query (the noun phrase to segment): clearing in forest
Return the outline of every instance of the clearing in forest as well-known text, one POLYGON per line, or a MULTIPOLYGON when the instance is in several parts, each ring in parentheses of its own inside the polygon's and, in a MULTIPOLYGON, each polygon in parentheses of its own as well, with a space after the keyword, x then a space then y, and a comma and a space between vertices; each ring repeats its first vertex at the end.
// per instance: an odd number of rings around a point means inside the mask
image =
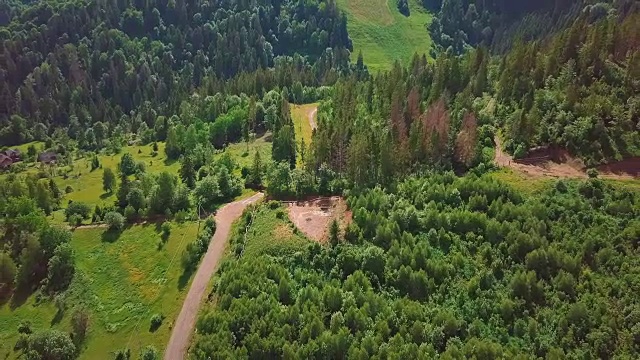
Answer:
POLYGON ((405 16, 399 12, 395 0, 337 0, 339 8, 346 12, 348 17, 348 31, 353 42, 354 50, 352 56, 352 61, 356 61, 358 52, 362 51, 364 60, 370 71, 386 70, 390 68, 397 59, 403 65, 407 65, 415 53, 429 55, 431 41, 427 27, 433 17, 415 0, 409 0, 410 16, 405 16))
POLYGON ((351 214, 347 209, 346 202, 341 197, 318 197, 320 198, 298 201, 286 202, 289 217, 296 226, 300 230, 311 239, 323 243, 328 240, 328 232, 330 223, 334 219, 338 219, 342 229, 344 229, 351 219, 351 214))
MULTIPOLYGON (((296 136, 296 141, 298 148, 298 153, 301 153, 302 140, 304 139, 305 149, 304 148, 305 156, 311 143, 312 134, 313 130, 316 126, 316 122, 318 103, 311 103, 313 104, 295 105, 291 105, 290 111, 294 125, 294 129, 296 136)), ((298 156, 298 164, 302 166, 303 162, 302 156, 298 156)))
MULTIPOLYGON (((588 177, 583 163, 579 160, 572 157, 565 151, 559 151, 560 162, 547 159, 540 160, 533 158, 516 160, 502 149, 502 142, 497 135, 494 140, 496 146, 495 150, 494 163, 503 169, 493 174, 501 180, 509 183, 520 190, 527 192, 541 190, 554 179, 584 179, 588 177)), ((640 158, 631 158, 620 161, 596 167, 599 173, 598 177, 615 185, 633 189, 640 190, 640 158)))

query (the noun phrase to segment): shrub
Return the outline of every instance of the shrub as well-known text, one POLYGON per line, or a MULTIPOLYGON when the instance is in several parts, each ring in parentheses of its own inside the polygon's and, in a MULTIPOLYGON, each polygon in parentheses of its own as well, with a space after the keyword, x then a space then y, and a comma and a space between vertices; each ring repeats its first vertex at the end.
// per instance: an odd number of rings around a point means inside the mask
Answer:
POLYGON ((169 237, 171 232, 171 223, 167 221, 165 221, 161 226, 162 233, 162 237, 165 242, 169 237))
POLYGON ((76 214, 74 214, 69 217, 68 221, 71 226, 77 227, 81 225, 83 220, 81 216, 76 214))
POLYGON ((115 360, 126 360, 130 359, 131 354, 130 349, 126 348, 128 349, 123 349, 116 351, 115 356, 115 360))
POLYGON ((76 215, 80 216, 82 220, 83 219, 88 219, 91 213, 91 209, 89 205, 81 202, 70 202, 68 206, 65 210, 65 215, 68 221, 72 215, 76 215))
POLYGON ((138 216, 138 212, 130 205, 126 207, 124 211, 124 216, 127 220, 128 221, 134 221, 138 216))
POLYGON ((597 170, 593 168, 589 168, 586 173, 589 178, 597 178, 599 174, 597 170))
POLYGON ((23 320, 18 326, 18 333, 22 334, 26 334, 28 335, 32 333, 31 324, 32 323, 28 320, 23 320))
POLYGON ((120 231, 124 228, 124 224, 125 220, 124 218, 121 214, 117 212, 111 211, 106 214, 104 218, 105 223, 108 225, 109 230, 116 231, 120 231))
POLYGON ((69 194, 69 193, 73 192, 73 188, 69 185, 65 187, 65 193, 69 194))
POLYGON ((161 314, 154 314, 151 318, 150 331, 154 331, 160 327, 161 326, 164 319, 164 316, 161 314))
POLYGON ((154 346, 149 345, 144 348, 141 353, 141 359, 144 360, 154 360, 158 358, 158 353, 154 346))

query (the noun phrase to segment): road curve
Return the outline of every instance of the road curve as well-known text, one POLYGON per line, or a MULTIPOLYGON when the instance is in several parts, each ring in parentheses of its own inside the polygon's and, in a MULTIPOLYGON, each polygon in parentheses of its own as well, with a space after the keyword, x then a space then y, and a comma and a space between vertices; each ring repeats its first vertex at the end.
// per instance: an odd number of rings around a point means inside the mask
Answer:
POLYGON ((190 338, 195 326, 198 311, 203 297, 211 277, 217 268, 218 263, 224 253, 225 245, 228 239, 232 223, 239 217, 247 206, 257 201, 263 197, 263 193, 258 193, 249 198, 228 204, 218 210, 215 217, 216 221, 216 231, 212 238, 207 251, 197 271, 177 319, 173 327, 170 339, 164 354, 164 360, 181 360, 185 358, 186 353, 190 338))

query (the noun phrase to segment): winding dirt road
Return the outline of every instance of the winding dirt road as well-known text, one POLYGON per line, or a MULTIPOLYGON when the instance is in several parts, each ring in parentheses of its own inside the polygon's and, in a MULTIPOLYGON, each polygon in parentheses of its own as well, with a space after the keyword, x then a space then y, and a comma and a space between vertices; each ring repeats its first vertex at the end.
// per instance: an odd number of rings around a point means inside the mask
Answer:
POLYGON ((239 217, 247 206, 257 201, 263 197, 263 193, 258 193, 249 198, 228 204, 219 209, 215 217, 216 223, 216 231, 212 238, 207 251, 199 267, 186 297, 179 315, 173 327, 172 334, 164 354, 164 360, 181 360, 185 358, 186 353, 190 338, 195 326, 198 311, 203 297, 211 277, 217 268, 218 263, 224 253, 225 245, 228 239, 232 223, 239 217))
POLYGON ((317 110, 318 110, 317 106, 313 108, 312 111, 309 111, 308 116, 309 123, 310 125, 312 130, 316 129, 317 127, 316 118, 317 110))

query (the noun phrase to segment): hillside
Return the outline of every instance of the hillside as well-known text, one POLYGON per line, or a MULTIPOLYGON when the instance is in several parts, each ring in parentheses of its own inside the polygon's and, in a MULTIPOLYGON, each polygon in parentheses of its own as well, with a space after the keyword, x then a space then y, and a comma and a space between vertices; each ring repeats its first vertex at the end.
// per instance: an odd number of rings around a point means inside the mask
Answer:
POLYGON ((410 15, 406 16, 400 13, 394 0, 337 0, 339 8, 347 13, 347 28, 353 43, 353 53, 352 60, 356 60, 356 55, 361 51, 363 55, 365 64, 374 72, 378 70, 388 70, 396 59, 403 65, 408 64, 414 53, 429 54, 431 43, 427 27, 431 20, 431 16, 418 4, 418 0, 409 0, 410 15))

